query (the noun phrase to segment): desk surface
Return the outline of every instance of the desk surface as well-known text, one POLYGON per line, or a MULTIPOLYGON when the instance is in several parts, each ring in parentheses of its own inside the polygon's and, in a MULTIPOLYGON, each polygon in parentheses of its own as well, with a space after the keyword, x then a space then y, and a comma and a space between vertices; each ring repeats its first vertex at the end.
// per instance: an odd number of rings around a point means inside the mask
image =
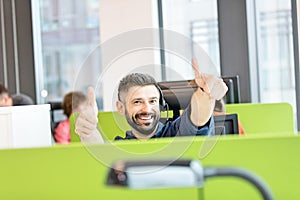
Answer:
MULTIPOLYGON (((160 139, 143 142, 133 141, 123 141, 102 145, 98 145, 88 148, 80 144, 64 146, 57 146, 46 148, 20 149, 12 149, 0 150, 0 193, 1 199, 140 199, 161 199, 165 198, 180 199, 197 199, 197 188, 149 190, 134 191, 122 188, 112 188, 104 185, 109 163, 119 159, 146 158, 166 158, 188 158, 201 160, 204 166, 233 166, 240 167, 250 170, 258 175, 268 183, 274 194, 276 199, 297 199, 300 195, 299 185, 300 181, 300 159, 299 155, 300 149, 300 136, 280 136, 276 133, 276 136, 265 135, 261 137, 257 135, 244 137, 234 136, 228 136, 209 141, 202 137, 196 137, 160 139), (207 155, 200 159, 201 149, 210 150, 206 151, 207 155), (98 155, 90 154, 91 150, 98 155), (214 146, 211 150, 209 146, 214 146)), ((205 199, 260 199, 259 193, 247 182, 233 178, 207 179, 204 190, 205 199)))

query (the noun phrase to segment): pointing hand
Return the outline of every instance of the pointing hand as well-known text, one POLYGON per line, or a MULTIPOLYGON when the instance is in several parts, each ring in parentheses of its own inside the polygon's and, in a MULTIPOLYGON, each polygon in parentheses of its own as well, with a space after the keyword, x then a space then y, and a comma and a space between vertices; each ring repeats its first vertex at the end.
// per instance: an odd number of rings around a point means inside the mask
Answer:
POLYGON ((226 85, 222 79, 217 77, 213 75, 206 74, 202 74, 199 70, 196 59, 194 57, 192 60, 192 66, 194 70, 195 76, 195 81, 198 86, 199 87, 209 96, 214 99, 219 100, 225 95, 228 89, 226 85))

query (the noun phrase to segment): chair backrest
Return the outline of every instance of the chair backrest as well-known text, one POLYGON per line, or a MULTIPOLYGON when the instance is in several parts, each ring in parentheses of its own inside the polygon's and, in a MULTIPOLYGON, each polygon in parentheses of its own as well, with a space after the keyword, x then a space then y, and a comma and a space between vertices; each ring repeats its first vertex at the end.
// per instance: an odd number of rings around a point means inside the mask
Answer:
POLYGON ((224 81, 228 88, 228 91, 224 98, 225 102, 228 104, 240 103, 240 91, 239 76, 237 75, 233 76, 222 76, 223 81, 224 81))
MULTIPOLYGON (((158 82, 158 86, 161 88, 162 94, 165 100, 168 105, 169 109, 173 111, 174 117, 175 118, 177 118, 180 114, 180 110, 182 110, 186 108, 190 102, 191 97, 193 93, 198 87, 196 84, 194 80, 178 80, 176 81, 168 81, 158 82)), ((230 103, 240 103, 240 94, 239 77, 240 76, 237 75, 233 76, 226 76, 222 77, 223 81, 224 81, 228 88, 228 91, 224 97, 224 101, 229 104, 230 103)))
POLYGON ((245 130, 246 134, 255 133, 295 133, 294 120, 294 116, 292 106, 288 103, 241 103, 239 104, 226 104, 226 113, 237 113, 240 121, 243 126, 245 130))

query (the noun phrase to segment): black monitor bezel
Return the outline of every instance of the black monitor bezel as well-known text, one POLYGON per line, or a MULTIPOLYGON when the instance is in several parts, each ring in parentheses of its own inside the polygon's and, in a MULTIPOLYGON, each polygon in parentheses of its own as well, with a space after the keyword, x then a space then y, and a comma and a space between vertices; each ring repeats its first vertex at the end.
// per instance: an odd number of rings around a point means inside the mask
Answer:
POLYGON ((217 135, 219 134, 223 135, 232 134, 239 134, 238 125, 238 115, 236 113, 230 114, 214 116, 214 120, 216 133, 217 135), (220 127, 220 125, 224 126, 225 123, 227 123, 230 122, 232 126, 231 127, 232 131, 229 131, 225 129, 223 132, 218 132, 218 128, 216 127, 220 127))

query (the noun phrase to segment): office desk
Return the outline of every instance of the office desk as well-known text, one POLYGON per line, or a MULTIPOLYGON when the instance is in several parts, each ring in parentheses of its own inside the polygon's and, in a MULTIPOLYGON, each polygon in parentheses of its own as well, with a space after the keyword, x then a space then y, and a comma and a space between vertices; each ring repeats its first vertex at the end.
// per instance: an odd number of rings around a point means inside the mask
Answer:
MULTIPOLYGON (((172 157, 198 159, 200 150, 207 142, 205 137, 191 138, 175 138, 153 140, 144 142, 134 141, 124 141, 101 145, 96 145, 94 149, 105 162, 98 160, 81 143, 67 146, 58 146, 46 148, 14 149, 0 150, 0 199, 127 199, 162 199, 166 198, 179 199, 197 199, 197 188, 142 190, 135 191, 122 188, 115 188, 104 186, 109 163, 119 159, 130 159, 139 157, 153 159, 158 153, 160 158, 168 158, 172 157), (127 152, 125 155, 117 154, 119 150, 127 152), (181 148, 185 149, 179 155, 176 151, 181 148)), ((247 137, 229 136, 219 138, 210 152, 201 161, 204 166, 233 166, 240 167, 250 170, 258 175, 268 183, 277 199, 297 199, 300 195, 299 185, 300 181, 300 155, 300 136, 281 136, 277 134, 274 136, 267 135, 261 136, 256 135, 247 137)), ((233 178, 215 178, 207 180, 204 189, 205 199, 260 199, 259 193, 247 182, 233 178)))

